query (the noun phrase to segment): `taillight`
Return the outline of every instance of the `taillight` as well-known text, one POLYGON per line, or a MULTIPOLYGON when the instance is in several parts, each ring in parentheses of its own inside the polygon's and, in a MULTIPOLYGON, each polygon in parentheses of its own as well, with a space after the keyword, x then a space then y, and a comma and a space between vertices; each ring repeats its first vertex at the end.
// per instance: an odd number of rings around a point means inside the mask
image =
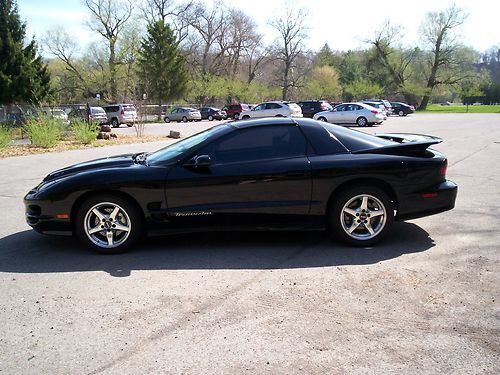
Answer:
POLYGON ((375 114, 379 114, 379 111, 375 110, 371 110, 371 113, 375 114))
POLYGON ((121 115, 125 115, 123 114, 125 113, 123 109, 122 109, 120 113, 121 115))
POLYGON ((448 163, 447 159, 445 159, 442 164, 439 170, 439 175, 443 177, 447 176, 446 175, 448 164, 448 163))

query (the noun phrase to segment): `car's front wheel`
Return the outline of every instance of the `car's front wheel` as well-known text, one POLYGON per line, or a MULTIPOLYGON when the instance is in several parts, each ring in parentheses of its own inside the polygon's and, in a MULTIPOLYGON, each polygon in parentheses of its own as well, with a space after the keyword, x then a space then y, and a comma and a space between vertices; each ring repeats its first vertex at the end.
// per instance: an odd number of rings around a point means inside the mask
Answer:
POLYGON ((386 235, 392 224, 394 219, 394 209, 390 198, 384 191, 376 187, 358 185, 344 190, 334 196, 329 208, 328 217, 329 229, 335 237, 347 243, 357 246, 370 246, 378 242, 386 235))
POLYGON ((401 118, 402 117, 406 114, 401 110, 398 112, 398 114, 401 118))
POLYGON ((250 119, 250 116, 246 115, 245 114, 242 118, 242 120, 246 120, 250 119))
POLYGON ((108 194, 94 196, 85 201, 80 207, 76 215, 75 230, 78 237, 84 242, 99 252, 106 254, 112 254, 122 252, 130 248, 133 244, 137 242, 142 235, 143 227, 142 217, 138 208, 133 204, 127 200, 120 197, 108 194))
POLYGON ((186 123, 188 120, 186 116, 183 116, 182 118, 182 122, 186 123))
POLYGON ((213 121, 214 119, 215 118, 211 115, 209 115, 208 118, 209 121, 213 121))
POLYGON ((170 121, 171 121, 169 117, 165 117, 164 119, 165 123, 170 123, 170 121))

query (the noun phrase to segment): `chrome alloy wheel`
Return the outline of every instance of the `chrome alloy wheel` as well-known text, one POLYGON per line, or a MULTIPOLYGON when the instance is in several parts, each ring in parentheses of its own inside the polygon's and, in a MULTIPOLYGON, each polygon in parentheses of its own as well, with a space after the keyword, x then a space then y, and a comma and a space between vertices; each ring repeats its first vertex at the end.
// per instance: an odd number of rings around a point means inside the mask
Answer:
POLYGON ((375 237, 384 229, 386 222, 386 209, 380 200, 373 196, 366 194, 362 194, 351 198, 343 207, 341 211, 340 218, 342 227, 346 234, 357 240, 368 240, 375 237))
POLYGON ((102 202, 95 205, 88 210, 84 219, 84 229, 87 236, 93 244, 101 248, 109 249, 118 247, 126 241, 130 234, 132 227, 131 221, 126 211, 116 203, 106 202, 102 202))

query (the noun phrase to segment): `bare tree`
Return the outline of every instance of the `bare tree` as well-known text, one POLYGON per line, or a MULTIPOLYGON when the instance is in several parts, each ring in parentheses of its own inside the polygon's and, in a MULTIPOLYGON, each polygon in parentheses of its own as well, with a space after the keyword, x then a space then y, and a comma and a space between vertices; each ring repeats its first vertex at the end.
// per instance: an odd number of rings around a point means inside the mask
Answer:
POLYGON ((366 41, 374 46, 379 63, 386 69, 389 74, 396 89, 404 95, 407 102, 411 101, 412 97, 405 87, 412 74, 410 67, 416 56, 418 49, 413 49, 405 50, 400 46, 400 42, 403 35, 403 28, 398 25, 394 25, 387 21, 380 30, 376 31, 374 38, 366 41))
POLYGON ((157 21, 162 21, 169 24, 169 25, 176 35, 178 41, 181 43, 187 38, 190 24, 190 19, 191 11, 193 8, 194 0, 188 0, 179 4, 174 0, 145 0, 142 9, 145 18, 148 24, 151 24, 157 21))
POLYGON ((438 12, 431 12, 426 15, 420 29, 420 32, 424 47, 430 51, 428 63, 429 68, 426 86, 427 92, 424 96, 420 105, 420 109, 424 109, 427 107, 431 94, 435 87, 445 84, 455 84, 465 78, 463 72, 454 73, 453 69, 459 65, 461 61, 456 57, 462 46, 456 33, 456 29, 464 23, 466 16, 461 8, 453 5, 444 11, 438 12), (440 74, 446 70, 446 74, 440 74))
POLYGON ((304 41, 307 37, 306 32, 307 28, 304 23, 307 14, 304 9, 297 10, 289 4, 283 17, 276 18, 270 21, 270 25, 278 32, 279 36, 277 43, 277 60, 281 62, 281 67, 282 99, 287 101, 290 88, 296 87, 298 81, 294 75, 294 69, 297 68, 296 64, 298 57, 304 53, 304 41))
POLYGON ((85 0, 85 4, 90 11, 92 15, 89 25, 92 30, 96 31, 107 41, 109 53, 108 59, 109 71, 109 84, 110 100, 117 100, 117 76, 116 69, 118 62, 116 54, 116 46, 118 38, 132 14, 133 6, 130 0, 85 0))

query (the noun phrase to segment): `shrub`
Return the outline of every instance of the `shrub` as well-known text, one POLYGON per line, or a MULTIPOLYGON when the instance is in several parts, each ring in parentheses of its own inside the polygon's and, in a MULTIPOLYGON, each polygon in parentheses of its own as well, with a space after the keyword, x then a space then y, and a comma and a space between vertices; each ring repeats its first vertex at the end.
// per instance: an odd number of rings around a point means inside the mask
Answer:
POLYGON ((37 147, 48 148, 55 146, 61 138, 62 133, 61 124, 55 119, 47 117, 40 117, 38 118, 34 118, 29 120, 26 125, 26 131, 30 140, 32 145, 37 147))
POLYGON ((72 127, 75 139, 79 142, 83 144, 89 144, 96 140, 97 135, 98 131, 98 127, 94 124, 90 123, 90 124, 84 121, 78 121, 73 124, 72 127))
POLYGON ((0 127, 0 149, 3 149, 7 147, 10 143, 12 139, 12 131, 9 129, 5 127, 0 127))

